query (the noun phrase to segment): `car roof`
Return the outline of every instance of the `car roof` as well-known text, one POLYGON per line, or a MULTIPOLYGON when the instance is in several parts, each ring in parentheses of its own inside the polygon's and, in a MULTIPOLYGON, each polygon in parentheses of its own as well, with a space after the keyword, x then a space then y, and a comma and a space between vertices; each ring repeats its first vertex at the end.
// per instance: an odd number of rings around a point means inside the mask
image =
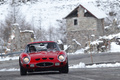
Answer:
POLYGON ((28 44, 40 43, 52 42, 55 42, 53 41, 40 41, 36 42, 32 42, 28 44))

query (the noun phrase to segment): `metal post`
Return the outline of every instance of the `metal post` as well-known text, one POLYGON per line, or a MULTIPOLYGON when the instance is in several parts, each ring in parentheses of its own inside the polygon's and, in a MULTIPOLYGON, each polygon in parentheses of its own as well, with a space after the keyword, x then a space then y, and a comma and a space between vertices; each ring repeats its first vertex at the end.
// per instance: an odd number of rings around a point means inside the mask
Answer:
POLYGON ((93 65, 93 59, 91 51, 90 40, 89 42, 90 51, 91 61, 93 65))

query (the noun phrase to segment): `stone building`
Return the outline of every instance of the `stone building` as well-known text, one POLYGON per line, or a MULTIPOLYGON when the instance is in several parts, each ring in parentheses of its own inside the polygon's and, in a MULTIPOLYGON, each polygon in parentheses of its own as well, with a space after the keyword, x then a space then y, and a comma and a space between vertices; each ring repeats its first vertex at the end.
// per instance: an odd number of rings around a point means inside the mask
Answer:
POLYGON ((101 10, 100 10, 92 4, 90 3, 84 3, 86 4, 81 4, 77 7, 65 17, 66 21, 66 25, 67 29, 66 27, 67 35, 67 44, 70 45, 71 45, 71 49, 70 49, 71 51, 69 52, 72 52, 78 49, 79 48, 85 47, 86 42, 89 41, 96 39, 99 35, 100 36, 104 35, 104 18, 107 17, 105 13, 101 10), (77 44, 77 43, 81 44, 81 46, 77 44))
POLYGON ((19 26, 18 24, 14 24, 12 28, 11 26, 11 34, 8 41, 9 41, 8 44, 7 48, 11 50, 10 51, 14 52, 15 51, 19 51, 26 48, 24 47, 29 43, 34 41, 34 32, 32 30, 28 30, 20 31, 19 26))

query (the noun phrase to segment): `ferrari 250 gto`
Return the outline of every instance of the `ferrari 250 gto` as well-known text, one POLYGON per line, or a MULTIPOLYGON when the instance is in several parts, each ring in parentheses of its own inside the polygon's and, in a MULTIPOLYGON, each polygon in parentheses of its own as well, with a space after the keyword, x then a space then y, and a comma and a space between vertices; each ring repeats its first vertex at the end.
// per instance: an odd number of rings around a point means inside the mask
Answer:
POLYGON ((41 41, 39 42, 35 42, 29 43, 26 47, 24 52, 20 54, 19 59, 20 73, 21 75, 25 75, 29 72, 44 71, 59 71, 61 73, 68 73, 69 69, 68 68, 68 58, 66 53, 60 49, 58 44, 56 42, 52 41, 41 41))

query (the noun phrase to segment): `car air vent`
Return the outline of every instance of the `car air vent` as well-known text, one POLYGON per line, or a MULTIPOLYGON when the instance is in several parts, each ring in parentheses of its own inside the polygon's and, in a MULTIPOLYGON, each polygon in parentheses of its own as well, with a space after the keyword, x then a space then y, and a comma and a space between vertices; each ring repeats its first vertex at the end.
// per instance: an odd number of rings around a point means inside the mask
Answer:
POLYGON ((38 58, 34 60, 38 61, 41 60, 39 59, 41 58, 38 58))
POLYGON ((48 59, 53 60, 55 58, 50 58, 48 59))
POLYGON ((49 62, 45 62, 41 63, 37 63, 36 66, 41 67, 46 67, 53 66, 53 63, 49 62))
POLYGON ((41 59, 46 60, 48 58, 43 58, 41 59))

